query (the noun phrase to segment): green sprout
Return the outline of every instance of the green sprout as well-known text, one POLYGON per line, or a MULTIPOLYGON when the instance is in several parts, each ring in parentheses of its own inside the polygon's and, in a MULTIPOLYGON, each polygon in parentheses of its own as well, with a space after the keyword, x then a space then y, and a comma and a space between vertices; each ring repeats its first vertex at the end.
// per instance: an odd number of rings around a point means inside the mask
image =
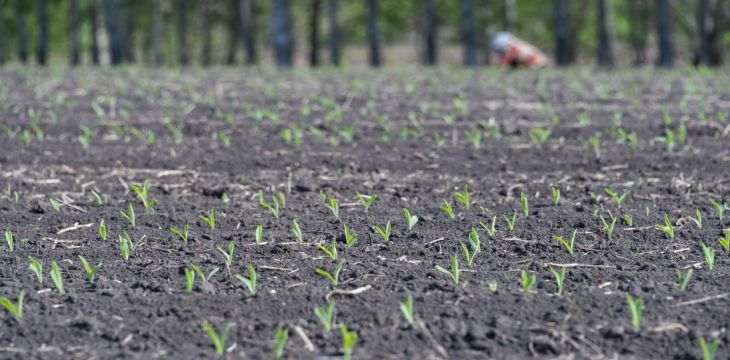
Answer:
POLYGON ((725 250, 726 251, 730 251, 730 229, 725 229, 725 236, 718 239, 718 241, 720 244, 725 250))
POLYGON ((281 208, 285 207, 285 199, 284 194, 280 192, 277 196, 271 195, 271 202, 265 202, 263 198, 263 192, 259 192, 259 205, 267 209, 274 215, 276 219, 279 219, 280 213, 281 208))
POLYGON ((15 304, 7 298, 0 295, 0 304, 8 311, 17 319, 21 319, 23 315, 24 297, 24 292, 22 289, 17 297, 15 304))
POLYGON ((668 215, 665 212, 664 217, 664 221, 665 225, 656 225, 657 229, 662 231, 668 235, 670 239, 674 239, 675 235, 675 233, 673 225, 668 215))
POLYGON ((572 255, 574 254, 574 243, 577 230, 574 230, 571 235, 570 238, 566 241, 563 237, 555 235, 552 235, 553 238, 566 248, 569 254, 572 255))
POLYGON ((536 283, 536 277, 537 276, 529 274, 527 271, 523 270, 521 272, 521 281, 522 291, 525 292, 529 292, 536 283))
POLYGON ((352 352, 358 341, 358 334, 354 331, 348 330, 345 324, 340 324, 341 335, 342 339, 342 344, 343 342, 342 349, 343 355, 342 360, 350 360, 351 358, 352 352))
POLYGON ((710 203, 711 205, 714 209, 720 221, 723 222, 725 216, 725 212, 728 207, 728 204, 726 203, 721 204, 712 199, 711 198, 710 203))
POLYGON ((480 241, 479 236, 475 228, 471 228, 469 235, 469 241, 471 250, 463 243, 461 243, 461 246, 467 261, 467 266, 471 267, 474 259, 476 255, 480 252, 480 241))
POLYGON ((87 276, 87 281, 92 285, 96 275, 101 268, 103 264, 101 262, 92 267, 83 256, 79 255, 78 257, 82 264, 87 276))
POLYGON ((132 184, 130 187, 136 194, 142 202, 145 209, 145 213, 149 213, 153 211, 153 209, 157 202, 155 199, 150 199, 149 194, 150 186, 150 182, 147 180, 145 180, 141 187, 132 184))
POLYGON ((703 356, 703 360, 712 360, 715 358, 716 352, 720 344, 720 340, 716 338, 712 340, 709 345, 703 336, 699 338, 699 343, 703 356))
POLYGON ((507 225, 510 232, 513 232, 514 230, 516 220, 517 216, 517 210, 514 210, 512 217, 510 218, 503 214, 503 217, 507 225))
POLYGON ((696 209, 694 218, 690 216, 690 219, 695 223, 698 228, 698 229, 702 229, 703 225, 702 218, 702 212, 698 209, 696 209))
POLYGON ((293 219, 292 222, 291 227, 291 231, 295 237, 298 243, 303 243, 303 238, 302 234, 301 229, 296 219, 293 219))
POLYGON ((541 148, 548 140, 551 134, 551 130, 540 127, 536 127, 538 128, 533 128, 528 130, 528 135, 530 139, 533 146, 537 148, 541 148))
POLYGON ((227 250, 225 250, 218 246, 216 248, 224 257, 226 266, 229 271, 232 264, 234 256, 235 244, 233 240, 229 241, 227 250))
POLYGON ((345 241, 346 246, 349 248, 351 247, 357 242, 358 238, 357 234, 351 232, 346 224, 343 224, 344 235, 345 241))
POLYGON ((443 204, 440 208, 443 212, 447 214, 451 219, 455 219, 455 214, 452 206, 450 202, 445 199, 443 200, 443 204))
POLYGON ((235 276, 241 283, 247 287, 251 295, 254 296, 256 295, 257 281, 257 275, 253 264, 249 264, 249 277, 245 277, 239 273, 235 276))
POLYGON ((550 273, 552 274, 555 279, 557 290, 556 288, 556 292, 558 296, 562 296, 564 289, 564 284, 567 268, 563 266, 564 267, 559 267, 559 270, 556 270, 552 267, 549 268, 550 273))
POLYGON ((209 226, 210 230, 215 230, 216 220, 215 210, 214 209, 210 209, 207 216, 203 215, 201 215, 197 216, 209 226))
POLYGON ((146 235, 143 235, 137 242, 133 241, 130 235, 125 231, 123 235, 119 235, 119 245, 120 253, 124 261, 128 261, 131 253, 135 252, 140 245, 143 244, 146 235))
POLYGON ((553 202, 553 203, 556 208, 559 204, 560 199, 561 195, 560 189, 556 187, 551 187, 553 202))
POLYGON ((335 305, 335 301, 333 300, 328 303, 326 308, 319 306, 315 307, 313 311, 316 316, 322 324, 326 332, 330 332, 332 328, 333 322, 333 318, 335 305))
POLYGON ((263 227, 262 225, 258 225, 256 228, 255 233, 255 241, 256 245, 261 245, 263 242, 263 227))
POLYGON ((368 213, 369 208, 375 200, 376 199, 376 195, 364 195, 358 192, 356 192, 356 196, 361 205, 363 206, 365 213, 368 213))
POLYGON ((220 268, 216 267, 214 267, 206 276, 206 273, 198 266, 194 264, 190 264, 191 268, 194 272, 200 278, 203 283, 207 283, 213 276, 219 272, 220 268))
POLYGON ((60 294, 64 294, 65 292, 63 284, 63 281, 61 273, 57 263, 55 261, 51 261, 51 270, 50 275, 53 282, 55 286, 60 294))
POLYGON ((102 240, 107 240, 108 235, 108 231, 106 223, 104 218, 102 218, 99 224, 98 231, 98 233, 102 240))
POLYGON ((275 358, 279 359, 283 356, 284 348, 288 339, 288 330, 277 326, 275 333, 275 341, 274 352, 275 358))
POLYGON ((529 206, 528 199, 524 192, 521 192, 520 195, 520 205, 524 215, 527 217, 529 216, 529 206))
POLYGON ((618 208, 620 209, 623 203, 626 199, 629 194, 630 194, 630 191, 626 191, 621 195, 620 196, 615 192, 609 188, 605 188, 604 191, 617 205, 618 208))
POLYGON ((613 217, 611 217, 611 223, 607 222, 603 216, 600 216, 600 221, 604 232, 607 237, 608 240, 611 240, 613 235, 614 230, 617 219, 613 217))
POLYGON ((457 256, 453 254, 450 269, 444 268, 436 264, 436 270, 450 277, 452 281, 455 285, 458 285, 460 276, 459 263, 457 256))
POLYGON ((203 321, 202 325, 203 329, 207 334, 214 346, 217 355, 224 355, 225 351, 225 342, 229 331, 232 326, 231 324, 226 325, 226 327, 218 333, 209 323, 208 321, 203 321))
POLYGON ((496 293, 498 290, 498 283, 496 280, 492 279, 488 279, 485 283, 487 290, 493 293, 496 293))
POLYGON ((10 252, 13 252, 15 248, 14 234, 13 233, 11 230, 7 230, 6 229, 5 234, 6 243, 10 252))
POLYGON ((338 255, 337 250, 336 240, 333 236, 331 248, 328 249, 328 248, 322 245, 318 245, 318 249, 319 249, 329 256, 332 260, 336 260, 338 255))
POLYGON ((414 322, 413 295, 409 294, 404 302, 400 304, 400 307, 401 311, 409 324, 412 325, 414 322))
POLYGON ((635 298, 630 295, 626 295, 626 300, 631 316, 631 320, 633 327, 638 329, 641 323, 642 315, 644 308, 644 300, 640 298, 635 298))
POLYGON ((325 270, 321 268, 316 268, 315 271, 318 274, 326 278, 336 287, 339 283, 339 277, 340 273, 344 266, 345 260, 341 260, 335 267, 333 272, 331 274, 325 270))
POLYGON ((43 280, 43 270, 42 263, 36 259, 31 256, 29 256, 29 267, 34 274, 35 274, 37 279, 40 284, 42 284, 43 280))
POLYGON ((407 208, 403 208, 404 215, 407 225, 409 231, 412 231, 413 227, 416 225, 419 220, 418 216, 414 215, 413 216, 407 208))
POLYGON ((629 214, 624 214, 623 217, 623 219, 626 225, 630 227, 633 227, 634 222, 633 217, 629 214))
POLYGON ((176 235, 187 245, 189 240, 189 223, 186 223, 181 230, 175 227, 170 228, 169 231, 176 235))
POLYGON ((375 226, 373 227, 374 229, 378 234, 386 243, 389 242, 391 234, 391 229, 392 231, 390 219, 386 225, 384 230, 379 227, 380 226, 375 226))
POLYGON ((703 243, 701 243, 700 246, 709 270, 713 270, 714 269, 715 259, 715 255, 713 247, 707 246, 703 243))
POLYGON ((337 200, 331 197, 329 199, 329 204, 325 204, 325 205, 330 211, 337 220, 341 219, 340 218, 340 211, 339 204, 337 200))
POLYGON ((693 273, 693 269, 689 268, 683 275, 678 269, 676 272, 676 276, 678 284, 679 290, 683 292, 686 288, 693 273))
POLYGON ((496 215, 492 217, 491 225, 487 226, 485 223, 480 221, 480 225, 485 229, 490 237, 494 237, 494 236, 496 229, 496 215))
POLYGON ((128 220, 132 227, 133 228, 137 227, 136 226, 136 217, 134 209, 132 205, 128 204, 127 210, 126 212, 122 211, 120 211, 121 216, 128 220))
POLYGON ((184 273, 186 285, 186 291, 187 293, 191 293, 194 285, 195 277, 195 271, 191 269, 186 267, 184 270, 184 273))
POLYGON ((55 212, 60 213, 61 211, 61 207, 60 209, 61 204, 59 200, 55 198, 51 198, 49 201, 51 205, 51 206, 55 212))
POLYGON ((457 192, 453 194, 455 200, 464 205, 467 210, 469 210, 471 203, 470 198, 470 194, 468 190, 468 185, 465 185, 463 191, 461 192, 457 192))

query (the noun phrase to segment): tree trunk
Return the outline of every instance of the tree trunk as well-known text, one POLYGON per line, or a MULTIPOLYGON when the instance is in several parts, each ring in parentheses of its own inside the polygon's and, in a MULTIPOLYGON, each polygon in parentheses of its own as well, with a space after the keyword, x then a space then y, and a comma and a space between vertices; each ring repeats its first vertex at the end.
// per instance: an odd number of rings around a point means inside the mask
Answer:
POLYGON ((188 0, 177 0, 177 8, 178 22, 177 27, 178 43, 176 48, 177 52, 177 57, 180 64, 184 66, 188 64, 187 37, 187 18, 188 0))
POLYGON ((504 16, 505 21, 504 25, 505 31, 512 32, 514 31, 514 27, 516 23, 516 3, 515 5, 516 0, 504 0, 505 13, 504 16))
POLYGON ((105 0, 105 11, 106 25, 110 40, 110 56, 112 65, 120 65, 123 59, 121 34, 119 23, 118 5, 116 0, 105 0))
POLYGON ((640 66, 646 64, 646 54, 647 42, 646 38, 649 30, 648 20, 650 16, 650 7, 646 0, 634 0, 634 3, 629 8, 630 32, 629 42, 634 53, 633 65, 640 66))
POLYGON ((320 18, 321 0, 312 0, 312 7, 310 23, 310 65, 314 67, 318 66, 320 62, 319 59, 319 47, 320 43, 319 39, 320 27, 320 18))
POLYGON ((246 64, 253 65, 257 63, 257 57, 255 37, 255 27, 253 9, 253 0, 239 0, 239 9, 242 26, 242 34, 243 44, 246 56, 246 64))
POLYGON ((699 45, 697 60, 697 65, 703 65, 707 66, 711 65, 711 55, 710 40, 707 21, 708 11, 708 0, 698 0, 697 7, 697 33, 700 46, 699 45))
POLYGON ((70 0, 69 9, 69 42, 70 58, 69 58, 71 66, 77 66, 80 62, 80 50, 79 27, 79 15, 78 0, 70 0))
POLYGON ((597 0, 597 20, 598 32, 597 30, 598 40, 597 58, 599 66, 614 66, 615 60, 613 45, 613 22, 611 5, 612 1, 610 0, 597 0))
POLYGON ((368 14, 368 19, 367 32, 369 47, 369 62, 372 67, 377 67, 381 66, 380 44, 378 20, 378 0, 367 0, 368 14))
POLYGON ((241 28, 241 22, 240 11, 238 11, 239 5, 239 0, 228 0, 229 2, 231 12, 229 15, 229 38, 228 36, 229 43, 227 47, 228 52, 226 58, 226 63, 229 65, 234 65, 236 61, 236 56, 238 48, 239 43, 239 39, 242 31, 241 28))
POLYGON ((19 59, 23 64, 27 63, 28 53, 28 44, 25 13, 19 4, 17 11, 18 27, 18 33, 19 37, 18 44, 18 53, 19 59))
POLYGON ((206 67, 211 65, 212 59, 212 38, 210 22, 209 5, 208 1, 199 1, 197 8, 197 14, 199 27, 199 31, 201 31, 201 36, 202 46, 200 56, 200 61, 201 65, 206 67))
POLYGON ((437 25, 436 8, 434 0, 425 0, 424 15, 424 54, 423 63, 426 65, 435 65, 437 62, 437 25))
POLYGON ((122 12, 124 21, 124 30, 122 34, 122 43, 123 61, 131 63, 135 62, 134 45, 135 16, 134 1, 132 0, 127 0, 122 12))
POLYGON ((477 65, 477 51, 476 30, 473 0, 460 0, 461 9, 461 13, 464 48, 464 65, 469 66, 473 66, 477 65))
POLYGON ((663 67, 668 67, 673 65, 674 55, 671 25, 671 12, 669 0, 656 0, 656 12, 657 32, 659 52, 659 57, 657 63, 658 66, 663 67))
POLYGON ((341 62, 340 47, 340 34, 338 18, 338 0, 329 0, 328 4, 330 27, 330 51, 331 63, 336 66, 339 66, 341 62))
POLYGON ((91 35, 91 45, 92 65, 99 65, 100 62, 98 38, 99 8, 99 0, 92 0, 90 5, 91 35))
POLYGON ((556 64, 560 66, 565 66, 569 64, 569 46, 568 42, 569 36, 569 25, 567 0, 554 0, 554 8, 555 44, 555 50, 556 64))
POLYGON ((38 0, 38 22, 40 29, 37 50, 37 61, 39 65, 46 65, 47 57, 48 33, 47 0, 38 0))
POLYGON ((161 44, 162 38, 162 12, 159 1, 152 1, 152 45, 152 58, 154 66, 161 66, 163 61, 162 56, 161 44))
POLYGON ((274 43, 275 61, 278 68, 290 68, 293 64, 293 42, 291 30, 291 20, 289 0, 273 0, 272 7, 272 27, 274 39, 274 43))

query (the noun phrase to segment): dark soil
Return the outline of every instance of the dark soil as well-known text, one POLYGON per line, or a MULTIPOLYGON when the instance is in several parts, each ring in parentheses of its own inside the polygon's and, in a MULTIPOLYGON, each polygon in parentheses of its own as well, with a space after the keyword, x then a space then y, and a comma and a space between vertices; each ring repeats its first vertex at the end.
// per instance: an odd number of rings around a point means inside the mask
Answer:
POLYGON ((0 358, 212 358, 216 352, 200 324, 207 319, 217 330, 232 325, 226 344, 228 358, 272 359, 276 327, 289 329, 284 358, 335 358, 342 355, 340 329, 325 332, 312 309, 335 299, 335 321, 360 334, 353 359, 507 359, 546 358, 701 359, 699 337, 721 341, 716 359, 730 359, 730 257, 718 241, 730 220, 720 221, 709 201, 730 202, 730 80, 726 72, 647 72, 595 73, 591 71, 507 72, 410 70, 395 72, 274 73, 231 70, 200 71, 78 70, 74 72, 18 69, 0 71, 0 190, 0 231, 13 230, 17 249, 0 246, 0 295, 13 300, 25 290, 25 315, 19 319, 0 309, 0 358), (192 294, 185 291, 184 268, 221 269, 206 285, 198 279, 192 294), (478 229, 482 248, 469 268, 461 249, 472 227, 478 229), (268 198, 280 192, 287 198, 279 220, 258 203, 259 190, 268 198), (129 186, 147 180, 157 204, 149 214, 129 186), (633 328, 625 295, 645 299, 645 312, 639 328, 633 328), (145 242, 125 261, 121 258, 117 239, 125 232, 145 242), (254 297, 233 275, 248 274, 249 263, 258 270, 258 292, 254 297), (452 254, 459 256, 461 281, 457 286, 434 266, 448 267, 452 254), (346 261, 337 287, 315 272, 318 267, 331 270, 341 259, 346 261), (564 295, 559 297, 549 267, 567 266, 564 295), (91 286, 77 256, 103 265, 91 286), (51 260, 60 266, 66 294, 59 294, 49 276, 51 260), (417 322, 409 326, 399 307, 411 293, 417 322), (567 237, 577 229, 573 257, 551 235, 567 237), (520 281, 522 269, 537 276, 535 288, 523 293, 520 281), (700 248, 701 242, 715 249, 715 268, 709 271, 700 248), (666 213, 675 225, 675 240, 656 228, 666 213), (675 272, 695 269, 685 292, 679 291, 675 272), (189 221, 191 241, 186 245, 168 229, 182 226, 189 221), (359 204, 354 192, 378 195, 367 214, 359 204), (372 228, 392 221, 393 235, 386 244, 372 228), (315 244, 329 245, 336 237, 339 259, 332 261, 315 244), (217 247, 226 248, 232 240, 236 250, 230 271, 217 247), (606 195, 605 188, 630 193, 620 208, 606 195), (43 283, 29 269, 29 255, 44 263, 43 283), (467 185, 472 197, 469 210, 452 198, 467 185), (343 223, 360 237, 353 248, 344 246, 343 223), (132 203, 138 217, 135 229, 119 213, 132 203), (660 139, 668 128, 679 139, 671 153, 660 139), (321 201, 322 196, 340 201, 340 221, 321 201), (218 217, 214 231, 198 218, 212 208, 218 217), (613 237, 608 240, 599 220, 617 218, 613 237), (403 207, 420 217, 412 232, 406 228, 403 207), (304 244, 297 243, 289 228, 295 218, 302 228, 304 244), (530 140, 541 129, 552 131, 543 147, 530 140), (514 233, 508 230, 502 214, 518 213, 514 233), (303 133, 300 144, 283 140, 285 131, 303 133), (265 244, 256 246, 253 231, 263 224, 265 244), (446 198, 455 208, 453 221, 440 208, 446 198), (688 218, 697 208, 703 213, 702 229, 688 218), (108 240, 101 240, 97 229, 102 218, 108 226, 108 240), (630 147, 620 131, 636 132, 637 144, 630 147), (522 191, 529 200, 529 217, 519 208, 522 191), (183 137, 176 140, 166 124, 182 127, 183 137), (496 233, 491 238, 480 222, 488 226, 496 216, 496 233), (562 190, 559 205, 553 207, 552 186, 562 190), (586 144, 600 133, 598 152, 586 144), (478 149, 468 139, 478 132, 482 138, 478 149), (90 132, 88 149, 81 145, 84 131, 90 132), (99 206, 91 190, 108 199, 99 206), (50 199, 60 200, 60 213, 53 209, 50 199), (45 133, 38 137, 30 125, 37 124, 45 133), (488 290, 489 281, 497 282, 497 292, 488 290))

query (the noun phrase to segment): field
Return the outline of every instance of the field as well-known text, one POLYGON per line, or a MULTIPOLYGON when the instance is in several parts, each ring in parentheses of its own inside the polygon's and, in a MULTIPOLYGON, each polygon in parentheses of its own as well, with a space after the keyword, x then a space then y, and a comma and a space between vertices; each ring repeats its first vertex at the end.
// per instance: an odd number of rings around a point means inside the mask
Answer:
POLYGON ((730 75, 705 70, 596 72, 592 70, 517 72, 418 69, 378 71, 277 72, 226 69, 173 71, 85 69, 70 71, 19 68, 0 71, 0 233, 0 296, 7 298, 0 312, 0 358, 213 358, 218 350, 229 358, 267 359, 279 349, 283 358, 424 359, 542 358, 701 359, 718 345, 714 359, 730 358, 730 211, 723 213, 730 196, 730 75), (223 335, 228 334, 216 350, 210 331, 223 335), (15 308, 22 293, 22 316, 15 308))

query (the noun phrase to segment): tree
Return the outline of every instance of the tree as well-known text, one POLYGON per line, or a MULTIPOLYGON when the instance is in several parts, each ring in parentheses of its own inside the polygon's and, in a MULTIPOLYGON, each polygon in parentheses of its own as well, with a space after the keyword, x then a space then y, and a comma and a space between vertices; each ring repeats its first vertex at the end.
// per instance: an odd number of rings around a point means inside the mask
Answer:
POLYGON ((199 1, 196 8, 199 31, 201 32, 201 38, 202 46, 200 56, 200 63, 204 66, 210 66, 212 61, 212 41, 210 8, 209 10, 210 3, 207 1, 199 1))
POLYGON ((464 65, 469 66, 473 66, 477 65, 477 52, 476 29, 473 0, 461 0, 460 3, 461 7, 462 33, 464 44, 464 65))
POLYGON ((16 13, 18 24, 18 53, 19 59, 23 64, 27 63, 28 51, 28 39, 26 25, 25 8, 19 1, 16 5, 16 13))
POLYGON ((293 66, 293 41, 291 31, 291 20, 289 0, 272 0, 272 26, 275 57, 276 65, 280 68, 287 68, 293 66))
POLYGON ((320 18, 321 0, 312 0, 312 8, 310 14, 310 66, 315 67, 319 65, 319 46, 320 18))
POLYGON ((424 41, 425 42, 423 63, 427 65, 435 65, 437 62, 437 20, 434 0, 425 0, 424 9, 424 41))
POLYGON ((656 19, 659 55, 657 63, 658 66, 665 67, 672 66, 674 61, 672 33, 671 28, 671 12, 669 0, 656 0, 656 19))
POLYGON ((47 0, 38 0, 38 22, 40 29, 37 48, 37 60, 39 65, 46 65, 47 57, 48 33, 47 0))
POLYGON ((710 39, 707 22, 708 18, 708 0, 698 0, 697 5, 697 33, 700 46, 699 45, 697 60, 698 65, 704 65, 708 66, 711 65, 711 56, 710 39))
POLYGON ((555 53, 557 66, 565 66, 569 64, 569 46, 568 42, 569 34, 569 25, 567 0, 554 0, 554 15, 555 37, 555 53))
POLYGON ((257 61, 257 57, 255 37, 255 26, 253 10, 253 0, 239 0, 239 9, 241 22, 243 44, 246 56, 246 63, 253 66, 257 61))
POLYGON ((159 1, 152 1, 152 36, 151 38, 152 56, 153 65, 158 66, 162 65, 163 60, 162 57, 161 43, 162 39, 162 11, 159 1))
POLYGON ((90 13, 91 25, 90 29, 91 35, 91 46, 92 64, 99 65, 100 61, 100 54, 98 41, 99 13, 100 5, 99 0, 92 0, 89 9, 90 13))
POLYGON ((119 23, 118 5, 116 0, 105 0, 105 15, 107 31, 109 35, 110 43, 110 56, 112 65, 118 65, 122 63, 123 58, 121 33, 119 23))
POLYGON ((635 0, 628 6, 628 17, 630 25, 629 42, 634 54, 633 64, 637 66, 644 65, 646 61, 647 35, 650 29, 649 21, 651 10, 650 4, 647 2, 650 0, 635 0))
POLYGON ((329 5, 328 9, 330 26, 330 51, 331 63, 336 66, 339 66, 341 61, 340 56, 340 40, 338 16, 338 0, 329 0, 329 5))
POLYGON ((516 16, 516 0, 504 0, 504 20, 505 18, 504 27, 505 31, 511 32, 514 31, 514 27, 517 21, 516 16))
POLYGON ((602 66, 612 66, 615 64, 615 60, 613 46, 613 21, 610 0, 596 0, 597 8, 596 10, 598 31, 597 32, 598 37, 597 54, 598 64, 602 66))
POLYGON ((239 0, 228 0, 230 8, 229 19, 229 27, 228 38, 229 42, 227 49, 226 63, 229 65, 235 64, 236 60, 236 55, 239 43, 239 39, 242 33, 241 24, 241 20, 239 8, 239 0))
POLYGON ((367 0, 368 16, 367 32, 369 47, 369 62, 372 67, 378 67, 381 65, 380 44, 378 20, 378 0, 367 0))
POLYGON ((179 63, 184 66, 188 64, 187 37, 187 18, 188 0, 177 0, 177 37, 178 35, 176 50, 179 63))
POLYGON ((71 65, 75 66, 79 65, 80 61, 80 49, 79 14, 78 0, 70 0, 69 9, 69 39, 70 61, 71 65))
MULTIPOLYGON (((131 63, 135 61, 134 46, 135 18, 136 18, 135 7, 135 0, 128 0, 123 2, 121 14, 124 21, 123 31, 121 31, 121 37, 122 57, 123 61, 131 63)), ((152 1, 158 3, 159 1, 152 1)))

